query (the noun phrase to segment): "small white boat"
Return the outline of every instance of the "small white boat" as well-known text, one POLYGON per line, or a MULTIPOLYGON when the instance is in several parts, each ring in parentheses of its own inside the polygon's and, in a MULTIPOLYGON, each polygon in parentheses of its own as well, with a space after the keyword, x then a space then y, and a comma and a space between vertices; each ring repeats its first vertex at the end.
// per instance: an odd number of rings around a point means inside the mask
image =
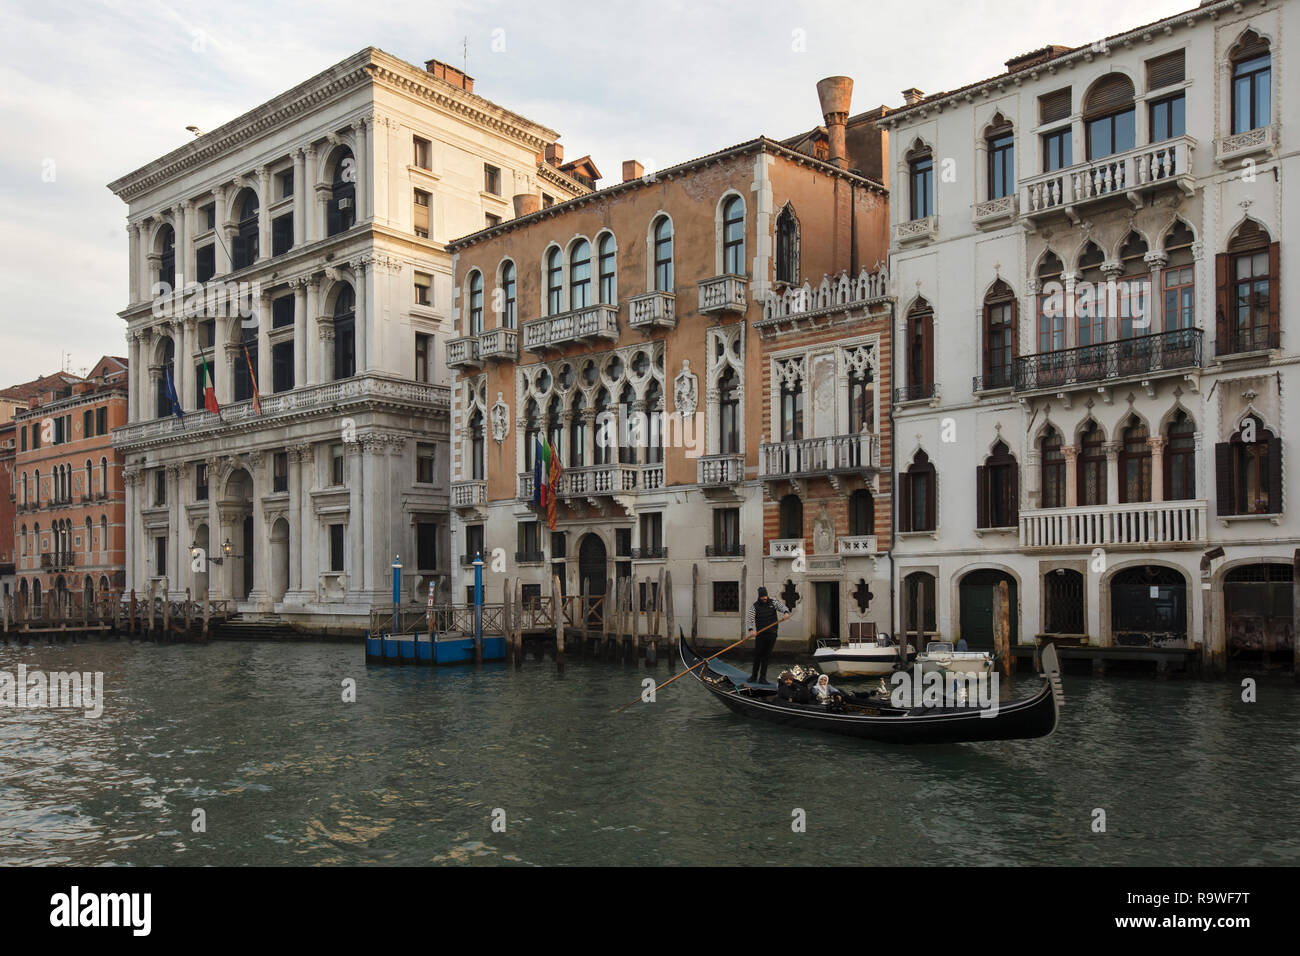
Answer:
MULTIPOLYGON (((883 637, 871 642, 851 642, 834 645, 820 645, 813 654, 813 661, 819 671, 830 676, 848 677, 886 675, 893 672, 900 659, 898 646, 887 642, 883 637)), ((906 661, 910 665, 917 657, 915 650, 908 646, 906 661)))
POLYGON ((933 642, 927 642, 926 651, 917 658, 921 665, 922 672, 941 671, 978 674, 991 672, 993 668, 993 658, 991 653, 984 651, 957 651, 951 642, 933 642))

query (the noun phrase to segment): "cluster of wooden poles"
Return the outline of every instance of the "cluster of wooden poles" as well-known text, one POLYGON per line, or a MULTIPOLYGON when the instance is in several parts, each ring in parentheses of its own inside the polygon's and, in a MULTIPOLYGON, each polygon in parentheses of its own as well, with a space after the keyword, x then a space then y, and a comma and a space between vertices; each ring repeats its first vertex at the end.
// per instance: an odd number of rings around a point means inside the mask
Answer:
POLYGON ((213 602, 194 602, 188 588, 184 602, 172 602, 162 598, 139 600, 133 588, 127 597, 122 592, 86 602, 77 595, 64 607, 52 594, 37 607, 33 607, 19 594, 12 594, 0 602, 0 614, 4 635, 14 634, 20 637, 107 633, 156 637, 174 634, 188 636, 198 628, 203 639, 208 638, 213 602), (173 604, 177 613, 173 621, 173 604))

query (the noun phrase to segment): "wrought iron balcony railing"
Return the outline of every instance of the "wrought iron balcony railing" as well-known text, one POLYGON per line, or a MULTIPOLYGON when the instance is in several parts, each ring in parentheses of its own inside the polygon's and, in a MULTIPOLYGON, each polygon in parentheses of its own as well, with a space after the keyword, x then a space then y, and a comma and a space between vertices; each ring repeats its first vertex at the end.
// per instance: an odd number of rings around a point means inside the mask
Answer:
POLYGON ((1014 389, 1018 391, 1057 389, 1127 377, 1147 375, 1199 367, 1202 360, 1202 330, 1188 328, 1019 357, 1015 361, 1014 389))
POLYGON ((1216 344, 1216 354, 1220 356, 1235 355, 1280 348, 1280 330, 1272 327, 1260 326, 1229 331, 1224 335, 1220 335, 1216 344))
POLYGON ((1013 387, 1013 364, 991 368, 983 375, 974 376, 972 382, 972 389, 975 393, 1013 387))
POLYGON ((665 560, 668 556, 668 548, 661 546, 659 547, 653 547, 633 548, 631 552, 631 558, 634 560, 665 560))
POLYGON ((896 387, 894 391, 894 400, 896 404, 912 401, 917 401, 934 398, 937 394, 935 382, 920 383, 896 387))
POLYGON ((745 544, 725 544, 721 545, 706 545, 706 557, 743 557, 745 554, 745 544))

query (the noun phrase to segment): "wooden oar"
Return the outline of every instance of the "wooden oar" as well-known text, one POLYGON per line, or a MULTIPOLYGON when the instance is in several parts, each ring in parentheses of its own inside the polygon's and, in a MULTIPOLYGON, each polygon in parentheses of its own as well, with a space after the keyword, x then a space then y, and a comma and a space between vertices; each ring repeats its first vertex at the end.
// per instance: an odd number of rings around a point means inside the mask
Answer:
MULTIPOLYGON (((697 668, 743 643, 750 638, 747 636, 735 642, 712 655, 700 661, 654 688, 654 693, 697 668)), ((770 624, 753 633, 755 637, 781 622, 784 618, 779 618, 770 624)), ((615 713, 620 713, 642 701, 642 697, 618 709, 615 713)))

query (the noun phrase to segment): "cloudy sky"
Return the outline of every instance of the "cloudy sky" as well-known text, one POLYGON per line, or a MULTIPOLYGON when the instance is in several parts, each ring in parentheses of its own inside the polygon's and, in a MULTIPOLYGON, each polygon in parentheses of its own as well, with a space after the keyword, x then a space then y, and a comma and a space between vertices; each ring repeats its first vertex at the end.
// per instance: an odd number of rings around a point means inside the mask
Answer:
POLYGON ((383 0, 373 3, 280 0, 168 3, 157 0, 5 0, 0 6, 0 257, 0 387, 66 367, 79 372, 105 353, 122 354, 127 281, 125 207, 104 185, 187 141, 186 125, 213 128, 370 44, 416 64, 435 57, 467 66, 481 95, 561 132, 568 158, 590 153, 612 185, 626 157, 658 168, 760 135, 785 136, 820 123, 814 85, 820 77, 842 73, 855 79, 853 111, 901 103, 900 90, 914 86, 930 94, 1001 72, 1004 59, 1050 43, 1077 45, 1190 8, 1194 0, 1099 0, 1070 4, 1021 0, 658 0, 599 4, 513 0, 383 0))

